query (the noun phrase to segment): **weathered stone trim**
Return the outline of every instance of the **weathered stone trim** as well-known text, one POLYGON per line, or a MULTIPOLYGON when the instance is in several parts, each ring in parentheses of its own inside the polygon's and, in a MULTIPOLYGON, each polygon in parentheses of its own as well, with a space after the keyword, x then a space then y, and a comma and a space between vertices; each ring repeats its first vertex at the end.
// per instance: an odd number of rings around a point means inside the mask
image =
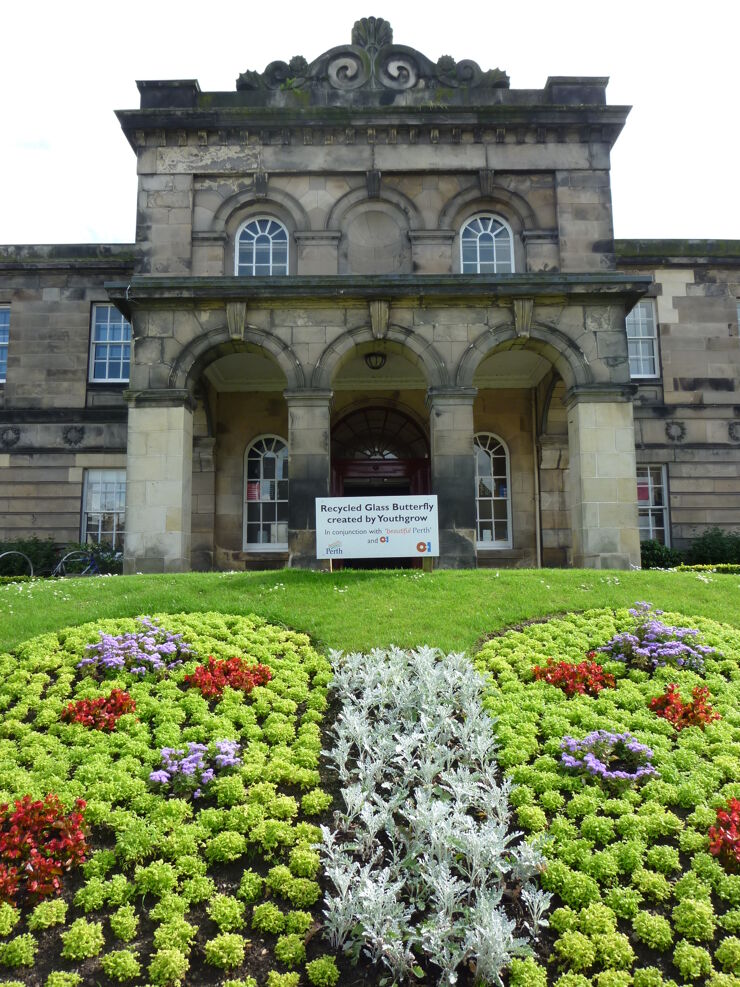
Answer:
POLYGON ((130 389, 124 390, 124 397, 130 406, 139 408, 150 407, 184 407, 192 411, 196 408, 197 403, 187 388, 168 388, 152 389, 136 391, 130 389))
POLYGON ((583 385, 576 385, 568 389, 564 397, 564 405, 569 410, 575 405, 583 403, 631 402, 636 391, 636 385, 632 384, 617 385, 610 383, 590 383, 583 385))

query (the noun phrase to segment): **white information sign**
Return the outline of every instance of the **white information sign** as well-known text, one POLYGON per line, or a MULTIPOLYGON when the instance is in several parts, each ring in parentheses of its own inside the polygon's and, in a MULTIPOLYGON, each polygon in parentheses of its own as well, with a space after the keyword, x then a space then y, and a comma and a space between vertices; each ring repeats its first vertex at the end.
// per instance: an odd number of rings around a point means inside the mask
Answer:
POLYGON ((317 558, 388 558, 439 556, 438 507, 436 494, 415 496, 316 498, 317 558))

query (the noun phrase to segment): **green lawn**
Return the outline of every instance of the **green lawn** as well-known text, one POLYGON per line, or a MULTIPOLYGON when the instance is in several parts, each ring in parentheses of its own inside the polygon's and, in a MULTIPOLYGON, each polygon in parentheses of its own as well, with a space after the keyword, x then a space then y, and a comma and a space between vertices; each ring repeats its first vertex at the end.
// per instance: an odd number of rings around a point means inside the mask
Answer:
POLYGON ((473 650, 483 636, 520 622, 574 610, 628 605, 645 599, 662 608, 706 616, 740 627, 740 576, 647 571, 533 570, 406 572, 342 572, 333 574, 286 570, 256 573, 195 573, 167 576, 100 577, 12 584, 0 588, 0 650, 8 650, 33 635, 96 619, 149 613, 215 611, 236 614, 254 614, 310 634, 317 646, 361 650, 393 644, 408 646, 424 643, 446 650, 473 650))

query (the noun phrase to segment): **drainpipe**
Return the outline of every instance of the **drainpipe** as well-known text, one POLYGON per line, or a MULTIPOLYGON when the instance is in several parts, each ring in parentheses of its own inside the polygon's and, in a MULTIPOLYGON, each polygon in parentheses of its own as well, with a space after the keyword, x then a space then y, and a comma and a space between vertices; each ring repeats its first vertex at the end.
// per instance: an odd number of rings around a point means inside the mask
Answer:
POLYGON ((532 450, 533 458, 534 505, 536 548, 536 568, 542 568, 542 552, 541 543, 542 539, 541 524, 541 513, 537 435, 537 413, 536 388, 532 387, 531 395, 532 450))

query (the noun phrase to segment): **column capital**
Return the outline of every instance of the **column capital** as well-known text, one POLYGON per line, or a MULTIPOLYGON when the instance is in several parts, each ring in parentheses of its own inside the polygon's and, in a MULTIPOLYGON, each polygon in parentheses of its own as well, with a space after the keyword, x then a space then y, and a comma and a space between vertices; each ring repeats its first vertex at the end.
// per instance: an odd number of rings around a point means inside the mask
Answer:
POLYGON ((341 231, 329 230, 310 231, 312 230, 302 231, 296 230, 293 235, 296 241, 300 243, 317 244, 336 244, 342 237, 341 231))
POLYGON ((413 229, 408 231, 408 237, 412 244, 417 243, 451 243, 457 234, 455 230, 447 229, 413 229))
POLYGON ((187 388, 155 388, 143 390, 136 390, 128 388, 123 391, 123 397, 131 407, 184 407, 188 410, 193 411, 198 403, 187 388))
POLYGON ((294 405, 329 405, 333 399, 333 391, 330 389, 308 388, 297 388, 295 389, 286 389, 283 393, 284 398, 289 406, 294 405))
POLYGON ((594 384, 575 385, 568 390, 564 398, 564 402, 567 410, 577 404, 584 403, 631 402, 637 391, 637 385, 630 383, 621 384, 605 383, 592 383, 594 384))
POLYGON ((452 404, 456 405, 467 404, 471 406, 478 392, 477 387, 432 387, 427 390, 426 401, 426 406, 429 408, 440 405, 447 404, 452 404))

